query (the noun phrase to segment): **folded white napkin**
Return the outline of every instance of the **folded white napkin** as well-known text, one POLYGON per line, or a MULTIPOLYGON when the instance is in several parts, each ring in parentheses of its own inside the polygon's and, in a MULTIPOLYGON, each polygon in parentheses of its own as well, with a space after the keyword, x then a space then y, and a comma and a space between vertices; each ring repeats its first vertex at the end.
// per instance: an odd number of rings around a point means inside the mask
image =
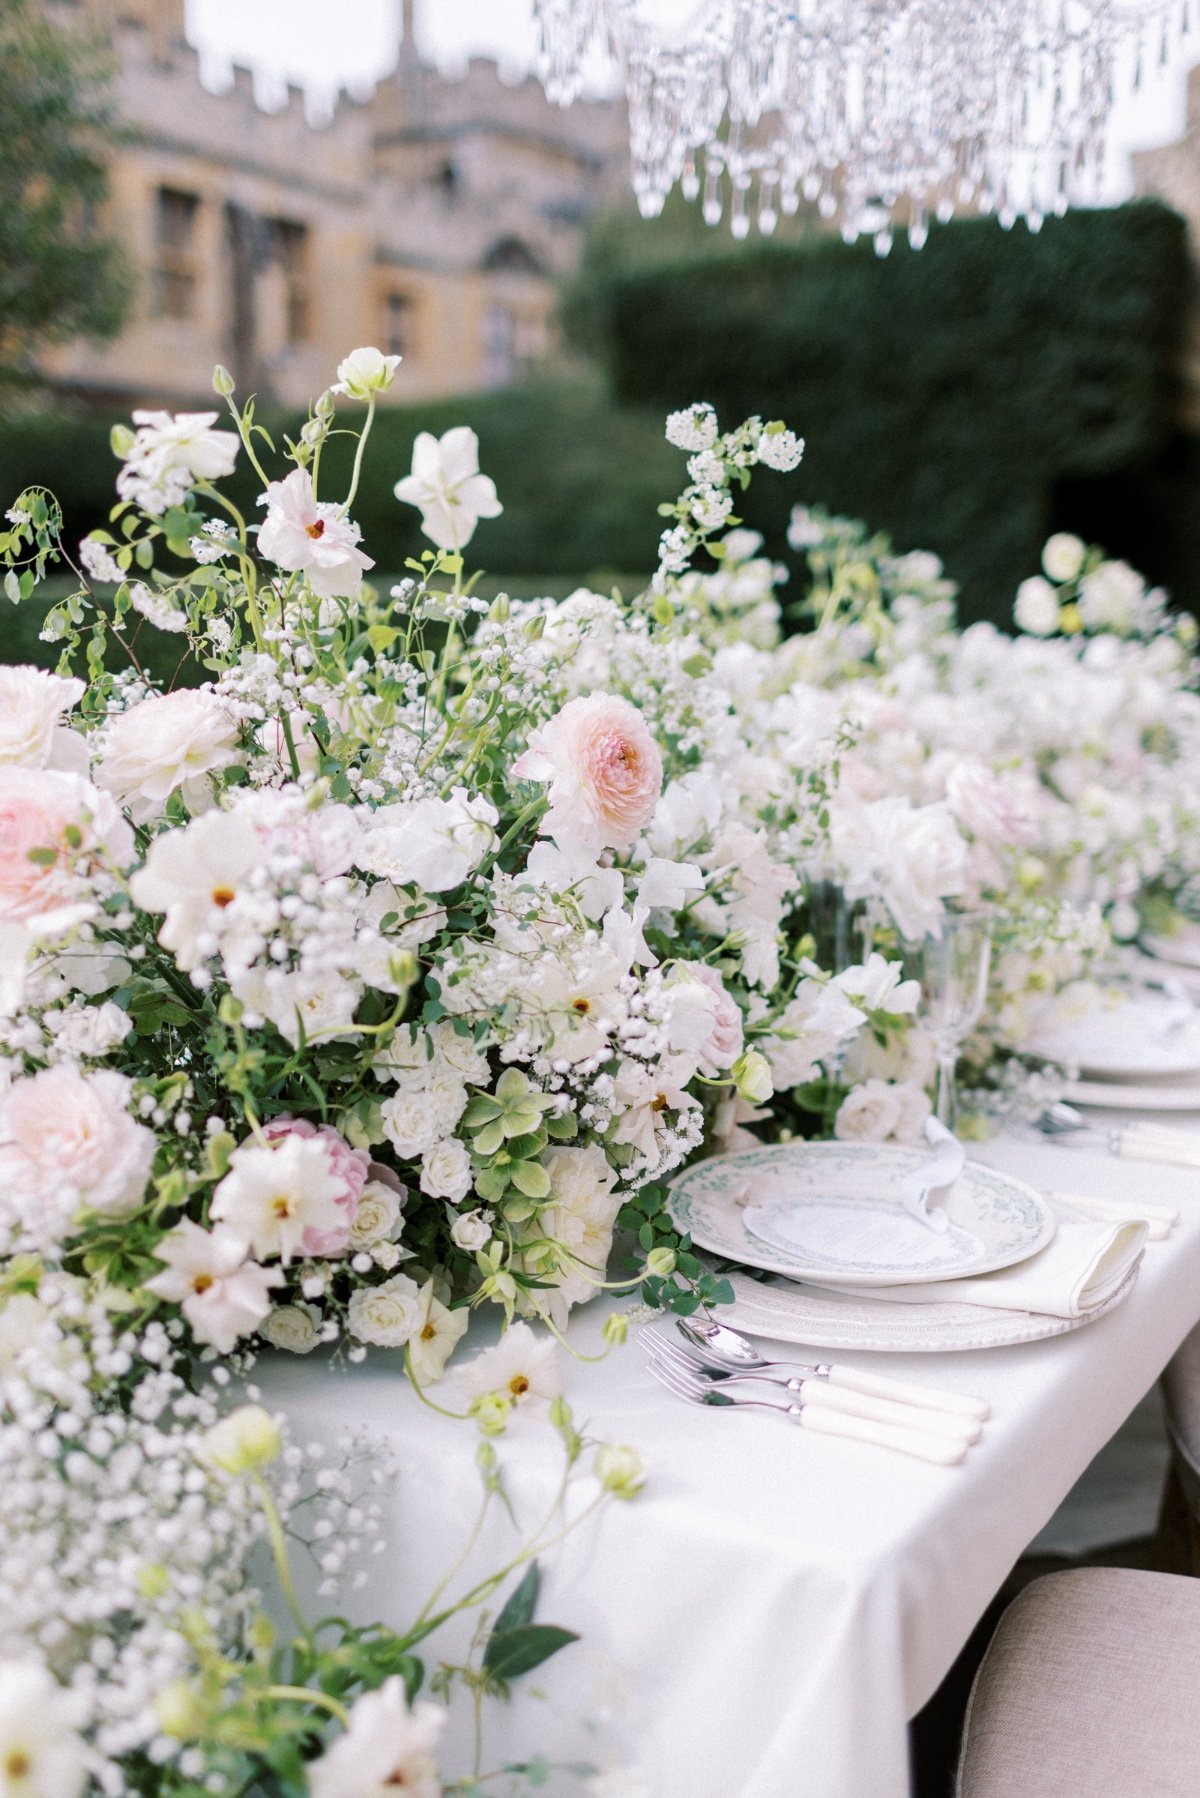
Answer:
POLYGON ((1059 1217, 1064 1205, 1106 1221, 1110 1220, 1129 1221, 1142 1218, 1148 1225, 1148 1240, 1164 1240, 1178 1221, 1179 1213, 1176 1208, 1139 1198, 1126 1201, 1101 1198, 1091 1195, 1053 1192, 1045 1195, 1059 1217))
POLYGON ((1140 1262, 1149 1231, 1145 1219, 1107 1221, 1083 1216, 1066 1204, 1054 1207, 1058 1226, 1052 1242, 1030 1258, 1013 1266, 982 1275, 896 1286, 860 1288, 839 1285, 836 1290, 874 1299, 908 1304, 954 1302, 1068 1318, 1084 1317, 1107 1301, 1140 1262))

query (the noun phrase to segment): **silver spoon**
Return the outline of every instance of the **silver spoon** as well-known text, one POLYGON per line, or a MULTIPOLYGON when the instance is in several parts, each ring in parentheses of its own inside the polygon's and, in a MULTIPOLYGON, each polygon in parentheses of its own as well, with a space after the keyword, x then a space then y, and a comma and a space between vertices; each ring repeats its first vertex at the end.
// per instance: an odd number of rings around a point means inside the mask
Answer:
POLYGON ((749 1338, 730 1326, 711 1318, 704 1322, 676 1318, 677 1328, 715 1367, 735 1370, 800 1369, 810 1375, 858 1392, 983 1419, 990 1415, 990 1405, 984 1400, 966 1395, 948 1393, 829 1363, 804 1364, 793 1361, 771 1360, 761 1355, 749 1338))

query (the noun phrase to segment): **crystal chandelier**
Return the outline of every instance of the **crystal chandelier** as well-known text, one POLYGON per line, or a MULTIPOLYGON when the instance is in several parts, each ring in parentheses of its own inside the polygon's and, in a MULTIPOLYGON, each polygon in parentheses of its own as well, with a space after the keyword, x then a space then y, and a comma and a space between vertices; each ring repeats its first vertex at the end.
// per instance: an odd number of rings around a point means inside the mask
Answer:
POLYGON ((920 248, 932 216, 944 221, 958 211, 994 213, 1007 225, 1022 216, 1035 231, 1046 215, 1095 196, 1104 168, 1108 124, 1120 81, 1138 85, 1147 59, 1168 60, 1175 40, 1189 31, 1188 0, 704 0, 687 29, 674 35, 651 26, 642 0, 532 0, 539 34, 539 72, 549 98, 567 106, 579 93, 585 66, 599 51, 620 69, 628 102, 634 191, 643 216, 657 216, 676 183, 714 225, 727 214, 734 238, 747 237, 753 221, 767 235, 804 200, 827 219, 839 218, 848 240, 867 233, 885 254, 899 225, 920 248))

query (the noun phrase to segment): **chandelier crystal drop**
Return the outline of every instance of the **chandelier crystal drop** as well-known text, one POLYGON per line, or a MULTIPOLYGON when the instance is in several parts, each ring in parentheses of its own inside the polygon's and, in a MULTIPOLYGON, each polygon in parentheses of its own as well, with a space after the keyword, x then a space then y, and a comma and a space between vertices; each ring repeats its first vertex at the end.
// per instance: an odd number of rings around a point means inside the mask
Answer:
POLYGON ((642 0, 534 0, 541 80, 553 102, 570 105, 599 55, 620 70, 628 103, 633 185, 642 215, 656 217, 674 185, 715 225, 727 216, 734 238, 774 231, 780 217, 809 204, 852 239, 867 233, 884 254, 901 227, 915 248, 924 243, 931 217, 944 221, 957 212, 995 213, 1006 226, 1022 216, 1035 231, 1047 215, 1096 197, 1104 172, 1110 116, 1120 88, 1138 86, 1151 64, 1167 63, 1190 29, 1189 0, 703 0, 686 29, 674 35, 650 23, 642 0))

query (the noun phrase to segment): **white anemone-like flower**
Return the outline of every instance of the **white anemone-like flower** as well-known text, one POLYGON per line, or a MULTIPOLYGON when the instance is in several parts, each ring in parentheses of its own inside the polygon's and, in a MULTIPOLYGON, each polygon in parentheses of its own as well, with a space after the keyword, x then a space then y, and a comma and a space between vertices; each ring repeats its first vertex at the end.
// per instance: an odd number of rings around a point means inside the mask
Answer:
POLYGON ((408 1798, 440 1798, 442 1787, 436 1764, 437 1745, 446 1720, 445 1710, 424 1700, 410 1710, 401 1678, 393 1676, 375 1691, 364 1694, 351 1707, 349 1729, 306 1769, 311 1798, 385 1798, 399 1789, 408 1798))
POLYGON ((281 482, 270 482, 265 499, 268 512, 258 532, 259 552, 288 572, 305 572, 313 590, 320 598, 347 597, 358 593, 364 574, 375 562, 357 548, 361 533, 358 526, 343 516, 337 503, 316 501, 311 474, 305 469, 295 469, 281 482))
POLYGON ((497 517, 502 511, 493 480, 479 472, 478 437, 470 427, 460 426, 448 430, 439 440, 426 431, 419 434, 414 442, 412 473, 395 484, 395 497, 421 510, 423 531, 439 548, 450 551, 462 550, 472 537, 479 519, 497 517))
POLYGON ((262 858, 260 838, 248 820, 236 813, 212 811, 184 829, 165 832, 152 841, 144 866, 133 875, 129 888, 135 904, 147 911, 166 913, 158 940, 174 953, 178 965, 186 971, 196 967, 210 953, 222 931, 227 912, 246 889, 249 877, 262 858))
POLYGON ((0 1666, 0 1793, 6 1798, 76 1798, 83 1790, 86 1774, 85 1746, 78 1732, 87 1719, 88 1701, 84 1693, 62 1688, 45 1667, 34 1661, 20 1661, 0 1666))
POLYGON ((436 1383, 443 1375, 447 1361, 469 1326, 469 1314, 466 1308, 452 1310, 435 1296, 432 1279, 421 1290, 419 1297, 420 1319, 408 1343, 408 1351, 413 1377, 422 1386, 436 1383))
POLYGON ((473 1398, 497 1391, 514 1405, 534 1410, 544 1409, 561 1391, 557 1346, 552 1336, 538 1336, 526 1322, 518 1321, 511 1324, 495 1345, 480 1352, 458 1370, 458 1378, 464 1391, 473 1398))
POLYGON ((186 1218, 157 1245, 155 1256, 167 1265, 165 1271, 145 1282, 146 1290, 179 1305, 197 1340, 210 1345, 223 1354, 231 1353, 240 1338, 254 1331, 271 1310, 268 1290, 282 1281, 280 1270, 263 1268, 248 1260, 248 1242, 225 1229, 206 1230, 186 1218))
POLYGON ((229 1170, 213 1192, 211 1218, 224 1223, 246 1240, 257 1257, 279 1255, 285 1264, 300 1253, 330 1253, 329 1237, 348 1242, 348 1224, 342 1203, 343 1184, 319 1140, 288 1134, 269 1148, 247 1142, 233 1153, 229 1170))

